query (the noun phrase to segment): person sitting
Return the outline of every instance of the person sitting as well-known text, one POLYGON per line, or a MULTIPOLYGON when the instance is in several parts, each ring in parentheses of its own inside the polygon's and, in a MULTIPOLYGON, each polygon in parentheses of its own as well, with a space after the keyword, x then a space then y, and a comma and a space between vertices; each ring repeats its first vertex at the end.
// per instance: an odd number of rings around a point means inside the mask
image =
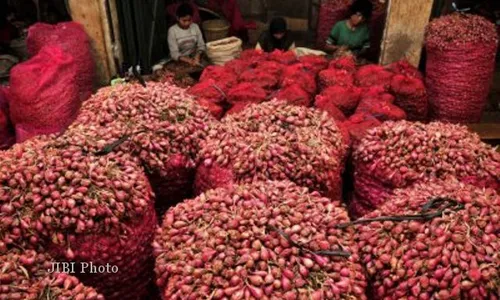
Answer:
POLYGON ((357 56, 363 55, 370 47, 369 40, 370 42, 370 31, 367 22, 371 17, 373 9, 373 4, 368 0, 357 0, 350 6, 350 11, 351 15, 348 19, 338 22, 334 25, 326 42, 325 50, 330 53, 350 51, 357 56))
POLYGON ((283 51, 292 50, 295 48, 295 44, 287 28, 287 24, 285 18, 278 17, 273 19, 270 23, 268 31, 264 31, 261 35, 256 46, 256 50, 262 50, 266 52, 271 52, 275 50, 279 50, 283 51))
POLYGON ((193 66, 201 66, 201 58, 206 49, 205 43, 199 26, 192 21, 193 11, 192 7, 186 3, 182 3, 176 10, 177 23, 169 28, 168 33, 168 42, 171 58, 175 61, 183 62, 193 66))

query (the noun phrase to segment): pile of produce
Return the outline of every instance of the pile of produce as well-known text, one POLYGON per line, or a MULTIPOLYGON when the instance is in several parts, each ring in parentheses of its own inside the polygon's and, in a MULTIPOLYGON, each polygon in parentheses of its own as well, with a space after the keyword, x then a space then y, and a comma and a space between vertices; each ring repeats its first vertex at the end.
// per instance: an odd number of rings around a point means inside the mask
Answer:
POLYGON ((190 197, 195 170, 195 161, 199 148, 200 140, 204 138, 208 129, 207 123, 213 119, 209 111, 199 105, 181 89, 168 84, 154 83, 148 83, 146 88, 136 83, 103 88, 84 103, 80 114, 75 122, 69 130, 75 127, 83 126, 82 130, 90 125, 100 126, 103 130, 108 127, 114 128, 114 133, 103 141, 109 144, 118 141, 131 141, 123 150, 140 158, 145 168, 157 197, 158 205, 167 206, 172 203, 190 197))
POLYGON ((449 176, 457 177, 460 181, 482 188, 490 188, 500 192, 500 154, 487 144, 482 143, 478 135, 468 131, 466 127, 457 125, 434 122, 428 124, 401 122, 387 122, 367 133, 353 152, 355 202, 357 207, 363 206, 367 210, 377 209, 392 193, 394 189, 407 187, 415 183, 422 182, 435 178, 443 179, 449 176))
POLYGON ((414 188, 397 190, 392 197, 388 198, 385 204, 366 216, 355 228, 361 261, 365 264, 371 288, 372 299, 498 299, 500 272, 499 240, 500 236, 500 196, 491 189, 481 189, 452 180, 443 182, 439 181, 426 184, 418 184, 414 188))
POLYGON ((195 182, 195 189, 198 194, 213 188, 229 186, 233 184, 248 183, 258 180, 282 180, 287 179, 301 185, 320 192, 325 196, 335 199, 340 199, 342 186, 341 175, 343 171, 346 154, 347 146, 339 129, 326 113, 299 106, 291 106, 279 101, 275 100, 259 105, 251 105, 241 112, 227 117, 220 123, 212 124, 206 141, 203 141, 199 157, 200 164, 197 171, 195 182))
POLYGON ((98 300, 103 300, 105 296, 98 294, 95 289, 84 286, 77 278, 68 275, 64 273, 48 273, 48 270, 52 270, 54 261, 45 254, 40 254, 31 250, 23 252, 10 252, 0 256, 0 264, 2 267, 0 277, 0 299, 19 300, 53 299, 98 300))
MULTIPOLYGON (((135 158, 123 152, 110 153, 106 155, 94 153, 85 146, 87 136, 74 133, 70 136, 35 139, 15 146, 9 150, 0 154, 0 182, 4 188, 0 190, 0 254, 15 248, 32 249, 47 253, 57 261, 90 262, 97 266, 117 266, 118 272, 91 273, 87 272, 77 275, 82 282, 95 288, 109 299, 134 299, 143 297, 147 292, 147 286, 152 278, 151 269, 151 244, 157 222, 155 212, 151 187, 141 167, 135 163, 135 158)), ((90 136, 90 132, 84 131, 90 136)))
POLYGON ((426 37, 427 60, 426 67, 426 84, 428 89, 433 119, 458 123, 468 123, 479 122, 486 103, 492 81, 498 44, 498 35, 495 24, 480 16, 457 13, 439 18, 431 22, 427 28, 426 37))
POLYGON ((367 299, 365 292, 367 285, 353 238, 354 228, 334 229, 335 224, 349 222, 349 217, 338 201, 332 201, 288 182, 260 182, 255 184, 237 186, 227 189, 211 190, 195 199, 186 201, 168 211, 161 228, 157 231, 154 243, 157 281, 163 299, 329 299, 367 299))

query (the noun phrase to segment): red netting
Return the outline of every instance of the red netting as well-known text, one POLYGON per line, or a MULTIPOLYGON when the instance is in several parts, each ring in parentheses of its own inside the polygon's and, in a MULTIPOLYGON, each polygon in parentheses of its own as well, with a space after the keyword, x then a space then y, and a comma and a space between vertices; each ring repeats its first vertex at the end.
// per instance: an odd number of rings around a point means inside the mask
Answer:
POLYGON ((250 105, 253 104, 250 102, 237 102, 239 103, 235 103, 225 114, 225 116, 226 116, 238 113, 242 111, 250 105))
POLYGON ((318 99, 318 96, 316 99, 315 106, 321 110, 326 111, 335 121, 339 122, 343 122, 346 120, 346 116, 343 113, 333 102, 327 101, 321 101, 324 99, 318 99))
POLYGON ((7 91, 4 91, 4 88, 0 87, 0 150, 4 150, 10 148, 15 142, 15 136, 13 128, 9 117, 8 104, 7 95, 7 91))
POLYGON ((279 90, 275 97, 279 100, 282 100, 294 105, 311 106, 312 99, 309 93, 303 90, 301 86, 297 84, 292 84, 279 90))
POLYGON ((428 99, 425 86, 422 80, 416 78, 403 75, 395 75, 391 82, 391 90, 396 98, 394 104, 403 109, 407 114, 409 121, 423 121, 427 120, 428 110, 428 99))
POLYGON ((34 57, 27 61, 17 65, 11 70, 9 99, 10 105, 10 115, 15 127, 17 141, 21 142, 40 134, 49 134, 64 131, 73 121, 77 116, 81 103, 77 79, 79 70, 76 62, 72 56, 66 53, 58 47, 46 46, 34 57))
POLYGON ((413 77, 422 80, 424 79, 423 75, 421 74, 419 70, 409 63, 407 60, 403 59, 403 60, 398 61, 386 66, 386 69, 394 73, 407 76, 413 77))
POLYGON ((208 109, 214 118, 218 119, 219 120, 223 117, 224 113, 224 108, 220 105, 217 104, 210 100, 208 100, 204 98, 200 98, 196 100, 198 104, 208 109))
POLYGON ((345 122, 343 124, 347 129, 349 131, 352 143, 355 145, 360 141, 369 130, 378 126, 382 124, 377 118, 368 113, 359 112, 353 115, 345 122))
POLYGON ((352 73, 356 72, 356 64, 355 57, 350 55, 346 55, 348 56, 343 56, 339 58, 331 60, 329 64, 328 68, 333 69, 342 69, 348 71, 352 73))
POLYGON ((258 69, 250 69, 243 72, 239 77, 239 81, 253 84, 267 90, 271 90, 277 86, 279 82, 279 77, 269 72, 262 68, 258 69))
POLYGON ((297 57, 293 51, 285 51, 275 50, 269 54, 269 60, 275 61, 284 65, 290 65, 296 62, 297 62, 297 57))
POLYGON ((243 102, 247 102, 258 103, 263 102, 267 100, 267 95, 266 91, 257 85, 252 83, 244 82, 246 83, 241 83, 232 88, 228 93, 228 102, 232 104, 243 102))
POLYGON ((348 17, 349 7, 352 2, 351 0, 321 0, 320 4, 316 35, 317 37, 316 46, 322 49, 326 45, 326 41, 333 27, 337 22, 342 20, 348 17))
POLYGON ((341 69, 327 69, 320 72, 318 82, 319 80, 319 85, 322 90, 332 86, 341 86, 350 87, 354 85, 354 78, 352 74, 348 71, 341 69))
POLYGON ((267 72, 272 75, 278 78, 281 76, 282 71, 284 67, 283 65, 277 62, 273 61, 261 61, 256 64, 255 69, 256 70, 263 72, 267 72))
POLYGON ((211 79, 207 79, 195 85, 187 90, 188 94, 192 95, 199 99, 203 99, 210 102, 217 104, 221 103, 225 101, 225 95, 224 88, 219 86, 219 85, 215 80, 211 79))
POLYGON ((385 121, 392 120, 392 121, 405 120, 407 116, 404 110, 395 105, 377 98, 363 98, 360 102, 359 107, 356 109, 356 113, 360 112, 364 112, 369 113, 381 121, 385 121))
POLYGON ((394 103, 395 99, 395 97, 389 93, 388 93, 384 87, 380 86, 371 86, 373 87, 366 88, 362 90, 361 99, 368 98, 377 98, 381 101, 382 101, 390 103, 394 103))
POLYGON ((249 50, 244 50, 240 55, 240 59, 243 60, 251 62, 256 62, 262 60, 266 60, 268 57, 268 53, 267 53, 263 51, 252 49, 247 49, 249 50))
POLYGON ((338 86, 329 87, 322 91, 320 95, 316 96, 316 101, 315 99, 316 106, 323 105, 328 102, 333 104, 339 109, 346 115, 351 115, 356 108, 360 100, 361 93, 361 89, 357 88, 346 87, 338 86))
POLYGON ((220 88, 221 87, 225 91, 234 86, 237 82, 237 77, 233 71, 229 68, 227 68, 220 66, 209 66, 205 68, 200 78, 200 82, 206 81, 210 79, 214 80, 220 88))
POLYGON ((428 27, 426 37, 427 60, 426 69, 426 84, 428 91, 432 117, 433 119, 458 123, 470 123, 479 122, 487 100, 493 76, 498 43, 498 37, 494 24, 482 17, 473 15, 452 14, 433 21, 428 27))
POLYGON ((281 86, 285 87, 289 85, 298 84, 307 92, 312 95, 316 93, 317 89, 316 80, 314 73, 308 71, 307 67, 302 64, 297 64, 290 66, 286 67, 283 71, 281 86))
POLYGON ((359 68, 355 75, 355 79, 357 84, 362 87, 381 86, 385 88, 389 88, 390 86, 391 80, 394 75, 393 73, 387 70, 383 67, 379 65, 366 65, 359 68))
POLYGON ((82 25, 75 22, 66 22, 53 25, 41 23, 37 23, 29 28, 28 35, 26 42, 30 55, 34 56, 39 53, 44 46, 57 46, 66 54, 71 55, 78 70, 77 76, 75 80, 79 91, 80 100, 84 101, 92 94, 93 86, 93 82, 95 74, 95 64, 93 59, 90 41, 82 25))
POLYGON ((299 57, 299 62, 303 64, 306 68, 310 70, 311 72, 318 73, 328 67, 328 61, 324 56, 312 55, 307 55, 299 57))
POLYGON ((224 65, 224 69, 225 68, 238 76, 243 72, 246 70, 251 67, 252 63, 249 61, 241 59, 235 59, 228 62, 224 65))

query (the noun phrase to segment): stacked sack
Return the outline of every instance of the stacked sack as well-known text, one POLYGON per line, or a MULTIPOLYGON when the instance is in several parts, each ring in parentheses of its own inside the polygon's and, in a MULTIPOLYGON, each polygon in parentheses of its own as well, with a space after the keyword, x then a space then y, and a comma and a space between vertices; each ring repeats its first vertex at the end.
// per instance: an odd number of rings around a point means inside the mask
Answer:
POLYGON ((361 258, 366 267, 366 272, 371 288, 370 294, 373 299, 498 299, 499 293, 498 279, 500 275, 499 239, 500 235, 500 197, 494 190, 474 187, 451 179, 446 181, 439 181, 418 185, 411 189, 397 190, 381 207, 365 216, 364 221, 355 227, 356 236, 361 258))
POLYGON ((274 97, 278 99, 295 105, 310 106, 317 90, 316 85, 316 75, 328 65, 326 58, 317 56, 304 56, 299 58, 291 51, 284 52, 276 51, 269 53, 253 50, 245 50, 239 58, 231 61, 222 66, 210 66, 205 69, 198 84, 192 87, 188 91, 202 105, 208 108, 218 120, 225 114, 231 114, 239 112, 252 103, 262 103, 274 97))
POLYGON ((413 121, 426 121, 428 107, 427 97, 422 75, 415 68, 405 61, 399 61, 385 67, 377 65, 367 65, 357 68, 355 59, 351 56, 346 56, 330 61, 329 67, 319 73, 318 78, 320 92, 315 99, 315 106, 326 111, 346 129, 350 132, 353 142, 357 143, 367 130, 376 126, 382 122, 391 120, 395 121, 407 119, 413 121))
POLYGON ((399 122, 387 122, 372 130, 367 133, 353 152, 354 180, 354 189, 355 197, 350 204, 352 214, 358 217, 381 206, 392 194, 394 189, 408 187, 416 183, 421 183, 435 178, 445 179, 451 176, 457 178, 462 182, 481 188, 490 188, 500 192, 500 154, 487 144, 482 143, 478 135, 470 132, 463 126, 434 122, 426 125, 418 122, 412 123, 405 121, 399 122))
POLYGON ((342 183, 341 176, 346 158, 347 146, 339 129, 326 113, 299 106, 292 106, 276 100, 258 105, 251 105, 241 112, 227 117, 220 123, 212 124, 207 139, 202 143, 195 183, 196 192, 200 193, 213 188, 230 186, 234 184, 249 183, 260 180, 282 180, 286 179, 319 192, 323 195, 335 199, 340 199, 342 192, 342 183))
POLYGON ((157 285, 163 299, 321 299, 366 299, 367 284, 354 239, 354 228, 334 229, 335 224, 349 222, 348 214, 338 201, 333 201, 287 181, 270 181, 236 186, 226 189, 211 190, 192 200, 188 200, 169 210, 161 227, 157 232, 154 244, 156 260, 157 285))

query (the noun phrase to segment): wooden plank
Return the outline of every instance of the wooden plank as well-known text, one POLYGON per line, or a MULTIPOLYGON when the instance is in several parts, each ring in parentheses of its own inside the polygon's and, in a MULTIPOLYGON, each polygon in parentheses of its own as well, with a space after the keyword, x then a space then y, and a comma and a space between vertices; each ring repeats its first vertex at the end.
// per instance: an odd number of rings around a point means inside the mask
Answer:
POLYGON ((482 140, 500 140, 500 123, 482 123, 478 124, 470 124, 466 126, 472 131, 478 133, 482 140))
POLYGON ((73 20, 82 24, 90 38, 96 66, 97 83, 100 85, 108 85, 111 79, 111 74, 108 59, 108 53, 106 44, 105 31, 102 26, 103 22, 101 20, 102 16, 101 11, 101 5, 100 0, 88 0, 84 1, 78 0, 68 0, 71 14, 73 20))
POLYGON ((116 0, 109 0, 110 10, 111 19, 114 39, 113 40, 113 53, 115 58, 117 58, 119 66, 116 67, 121 67, 123 63, 124 58, 123 57, 123 53, 122 49, 121 40, 119 21, 118 17, 116 0))
POLYGON ((423 45, 425 29, 428 23, 433 5, 433 0, 416 0, 412 1, 404 0, 390 0, 389 3, 385 29, 381 49, 380 62, 382 65, 389 64, 400 59, 405 58, 416 67, 419 64, 423 45))

